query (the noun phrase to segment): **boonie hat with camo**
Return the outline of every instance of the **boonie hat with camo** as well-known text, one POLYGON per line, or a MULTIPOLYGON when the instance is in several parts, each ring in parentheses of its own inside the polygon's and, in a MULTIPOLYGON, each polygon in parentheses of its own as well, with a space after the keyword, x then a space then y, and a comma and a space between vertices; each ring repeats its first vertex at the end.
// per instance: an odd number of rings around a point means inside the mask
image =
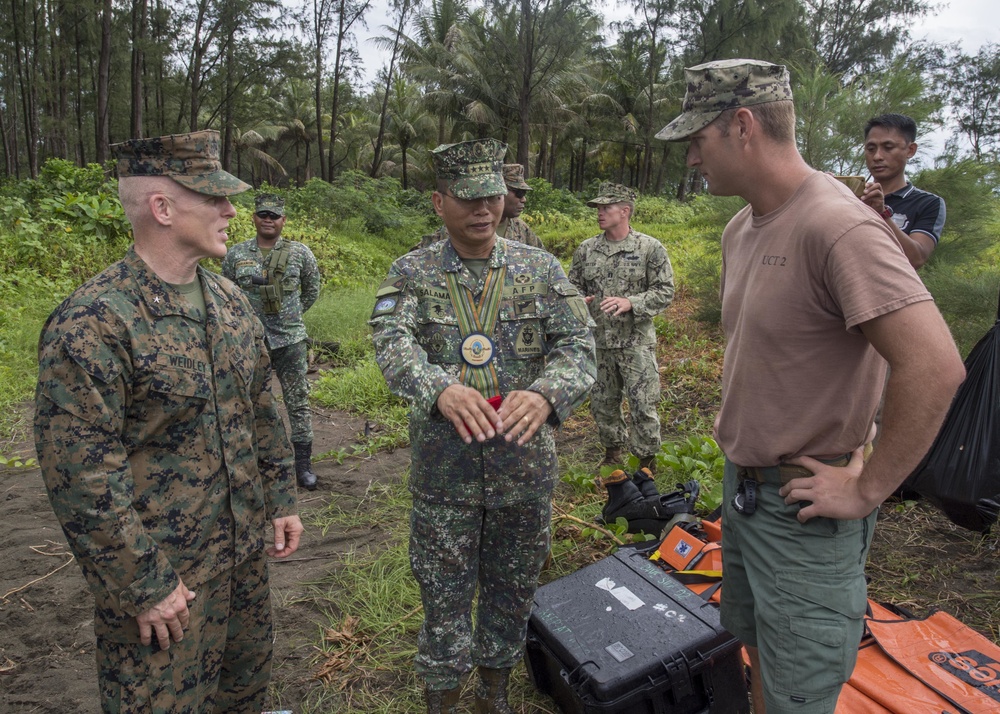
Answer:
POLYGON ((503 175, 506 186, 510 189, 529 191, 533 189, 526 182, 524 176, 525 171, 523 165, 519 164, 503 164, 503 175))
POLYGON ((683 141, 709 124, 727 109, 793 99, 786 66, 750 59, 732 59, 712 62, 685 69, 687 87, 681 114, 656 134, 656 138, 668 141, 683 141))
POLYGON ((507 190, 502 171, 503 165, 503 158, 507 150, 507 145, 495 139, 487 138, 439 146, 431 151, 436 177, 448 182, 448 189, 456 198, 473 199, 506 194, 507 190))
POLYGON ((599 187, 598 196, 586 202, 586 206, 591 207, 626 202, 634 203, 637 195, 634 189, 612 182, 602 182, 599 187))
POLYGON ((156 176, 167 176, 183 186, 201 194, 217 196, 234 195, 249 190, 251 186, 222 169, 219 159, 220 136, 217 130, 203 130, 189 133, 129 140, 110 146, 116 159, 119 177, 156 176))

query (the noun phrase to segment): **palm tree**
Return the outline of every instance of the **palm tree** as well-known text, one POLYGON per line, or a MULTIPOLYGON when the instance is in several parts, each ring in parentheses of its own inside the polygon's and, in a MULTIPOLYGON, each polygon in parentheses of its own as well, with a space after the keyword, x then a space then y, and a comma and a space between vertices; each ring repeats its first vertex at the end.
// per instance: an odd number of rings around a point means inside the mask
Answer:
POLYGON ((432 139, 435 128, 434 120, 424 107, 418 87, 401 76, 397 76, 392 85, 387 110, 387 129, 399 148, 403 190, 408 188, 408 170, 407 151, 415 141, 432 139))

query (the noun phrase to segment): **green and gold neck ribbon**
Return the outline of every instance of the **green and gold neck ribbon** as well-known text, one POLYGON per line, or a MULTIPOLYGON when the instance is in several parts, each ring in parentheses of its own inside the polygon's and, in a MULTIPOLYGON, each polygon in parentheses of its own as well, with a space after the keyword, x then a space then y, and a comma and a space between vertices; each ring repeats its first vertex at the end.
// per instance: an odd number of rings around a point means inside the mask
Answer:
POLYGON ((484 287, 477 304, 469 290, 459 282, 459 272, 446 272, 446 278, 449 294, 457 319, 462 338, 462 354, 464 362, 460 375, 461 383, 476 389, 487 399, 499 394, 499 383, 493 360, 495 348, 491 339, 499 312, 506 269, 506 265, 499 268, 489 268, 485 276, 484 287))

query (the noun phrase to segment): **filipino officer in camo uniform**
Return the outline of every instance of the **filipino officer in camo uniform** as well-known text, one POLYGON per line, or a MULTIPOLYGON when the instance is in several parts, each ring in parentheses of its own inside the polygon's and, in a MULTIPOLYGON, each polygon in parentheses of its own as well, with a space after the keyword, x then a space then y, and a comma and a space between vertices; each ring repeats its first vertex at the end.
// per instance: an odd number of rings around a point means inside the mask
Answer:
POLYGON ((135 240, 125 257, 80 287, 52 313, 41 332, 34 426, 37 453, 51 504, 94 596, 99 688, 104 713, 260 713, 270 677, 272 630, 265 543, 268 521, 274 536, 266 554, 284 558, 296 551, 301 534, 290 446, 270 390, 271 368, 262 327, 239 287, 197 265, 200 258, 225 256, 228 221, 237 214, 227 197, 251 188, 219 167, 219 132, 203 132, 133 140, 112 147, 118 160, 119 194, 135 240))
POLYGON ((671 303, 674 292, 673 272, 665 247, 657 240, 630 227, 636 196, 634 190, 619 184, 605 182, 600 185, 599 195, 586 204, 598 209, 598 223, 603 232, 584 241, 574 253, 568 278, 585 297, 591 315, 596 322, 595 337, 597 348, 597 380, 591 395, 591 409, 606 453, 601 465, 622 465, 626 445, 639 460, 639 467, 655 472, 655 456, 661 445, 660 424, 657 411, 660 389, 653 318, 671 303), (627 429, 621 403, 628 398, 632 430, 627 429))
POLYGON ((302 243, 281 236, 286 220, 284 199, 274 194, 266 193, 256 196, 253 218, 256 236, 231 248, 222 263, 222 274, 239 284, 246 294, 257 315, 264 325, 266 341, 274 370, 278 376, 289 417, 298 486, 313 491, 319 482, 311 467, 313 436, 311 413, 309 406, 308 357, 307 334, 303 316, 317 300, 321 289, 321 278, 316 259, 310 249, 302 243))
MULTIPOLYGON (((503 164, 503 175, 507 193, 504 199, 503 210, 496 234, 510 241, 517 241, 533 247, 544 249, 544 245, 528 224, 519 217, 524 211, 526 192, 532 190, 530 185, 524 180, 524 167, 520 164, 503 164)), ((442 226, 433 233, 423 236, 420 243, 413 249, 426 247, 447 237, 447 226, 442 226)))
POLYGON ((410 435, 412 445, 410 558, 413 575, 419 583, 425 618, 419 634, 416 672, 424 684, 428 713, 456 712, 461 676, 477 666, 476 712, 510 714, 506 693, 510 671, 521 657, 537 577, 549 550, 550 499, 558 474, 553 431, 584 400, 595 376, 594 346, 585 303, 554 257, 544 251, 496 236, 506 190, 501 169, 506 146, 492 138, 439 146, 432 152, 437 179, 432 205, 447 227, 449 238, 398 258, 378 291, 371 320, 377 360, 391 390, 411 402, 410 435), (479 587, 476 627, 471 622, 472 602, 479 587))

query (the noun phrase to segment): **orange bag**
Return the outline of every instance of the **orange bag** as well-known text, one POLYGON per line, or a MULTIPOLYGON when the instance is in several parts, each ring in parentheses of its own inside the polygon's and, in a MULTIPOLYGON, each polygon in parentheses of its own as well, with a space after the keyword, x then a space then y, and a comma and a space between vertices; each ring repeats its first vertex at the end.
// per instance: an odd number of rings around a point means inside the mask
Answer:
POLYGON ((702 521, 698 524, 701 529, 674 525, 649 559, 655 561, 689 589, 709 601, 719 604, 721 595, 722 571, 722 552, 720 543, 711 539, 716 531, 721 539, 720 521, 702 521))
POLYGON ((866 634, 861 643, 856 667, 838 702, 836 714, 941 714, 948 711, 957 714, 987 714, 1000 711, 1000 647, 945 612, 937 612, 924 619, 908 618, 870 601, 871 614, 866 619, 866 634))

